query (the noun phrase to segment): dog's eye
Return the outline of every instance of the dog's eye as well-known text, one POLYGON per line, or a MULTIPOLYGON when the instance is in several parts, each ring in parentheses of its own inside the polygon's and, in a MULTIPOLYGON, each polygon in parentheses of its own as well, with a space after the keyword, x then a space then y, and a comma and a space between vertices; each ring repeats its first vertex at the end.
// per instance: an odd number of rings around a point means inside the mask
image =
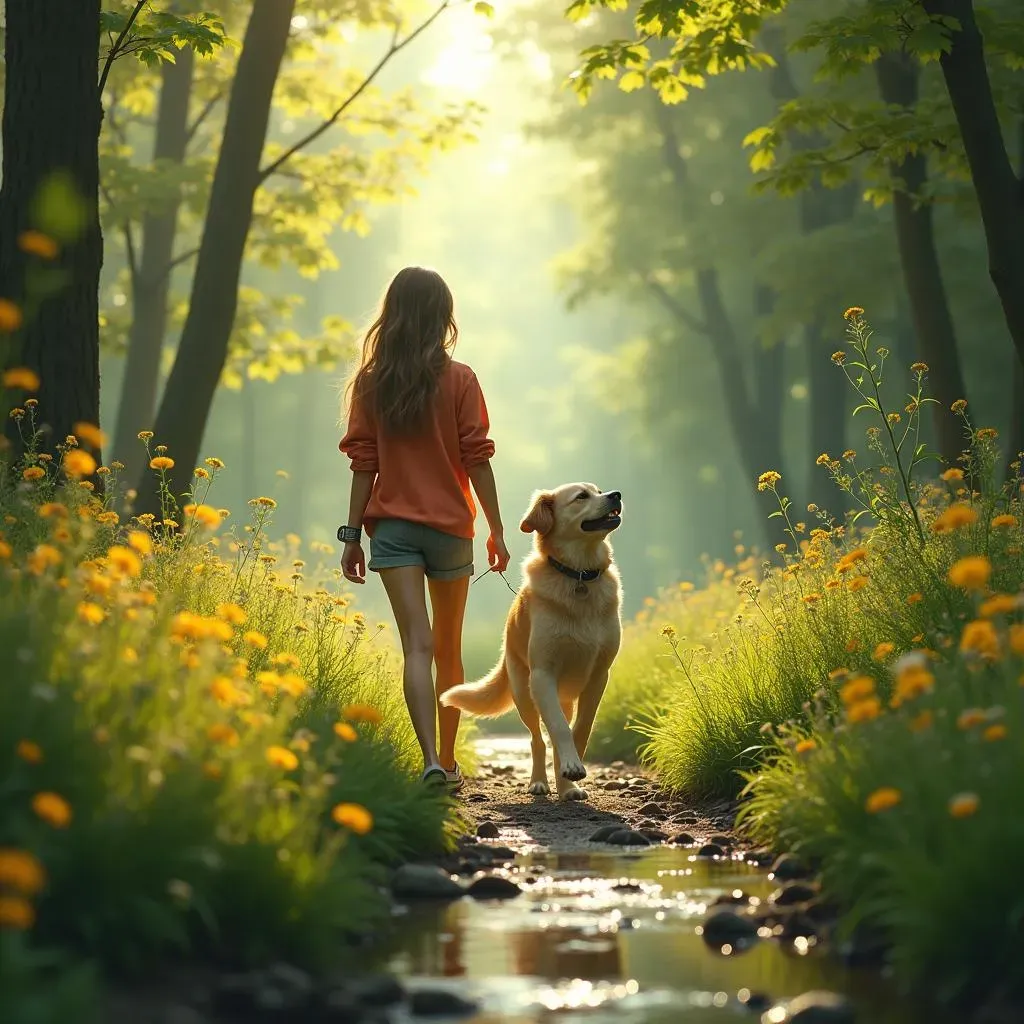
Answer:
POLYGON ((590 496, 588 492, 582 492, 576 496, 575 501, 579 501, 586 500, 590 496))

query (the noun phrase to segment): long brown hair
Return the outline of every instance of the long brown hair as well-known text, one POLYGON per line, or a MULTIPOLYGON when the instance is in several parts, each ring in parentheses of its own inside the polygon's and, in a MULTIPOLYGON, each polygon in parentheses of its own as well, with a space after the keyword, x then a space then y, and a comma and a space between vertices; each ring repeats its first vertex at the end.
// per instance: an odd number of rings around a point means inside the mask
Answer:
POLYGON ((360 365, 346 389, 349 398, 371 403, 378 421, 386 432, 392 434, 408 433, 419 427, 431 406, 440 380, 458 336, 452 293, 438 272, 420 267, 406 267, 395 276, 387 288, 379 314, 366 333, 360 365))

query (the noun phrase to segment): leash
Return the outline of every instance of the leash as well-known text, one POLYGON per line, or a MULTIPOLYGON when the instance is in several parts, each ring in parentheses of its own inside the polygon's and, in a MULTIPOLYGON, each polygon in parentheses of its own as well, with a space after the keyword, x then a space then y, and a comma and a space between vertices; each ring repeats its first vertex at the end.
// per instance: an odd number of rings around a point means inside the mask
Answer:
MULTIPOLYGON (((471 586, 488 574, 489 574, 495 571, 489 567, 488 567, 471 581, 471 586)), ((499 574, 512 594, 516 594, 518 592, 512 586, 507 579, 503 571, 498 573, 499 574)))

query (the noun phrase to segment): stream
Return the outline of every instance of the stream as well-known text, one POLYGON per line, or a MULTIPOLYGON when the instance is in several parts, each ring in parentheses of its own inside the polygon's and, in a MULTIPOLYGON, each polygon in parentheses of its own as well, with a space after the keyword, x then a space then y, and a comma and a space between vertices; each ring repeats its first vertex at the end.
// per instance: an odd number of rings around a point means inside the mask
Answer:
MULTIPOLYGON (((443 905, 397 905, 393 942, 378 953, 376 966, 397 975, 412 989, 441 987, 474 1002, 477 1012, 460 1018, 467 1022, 538 1022, 557 1014, 564 1021, 702 1024, 735 1020, 783 1021, 788 1018, 772 1005, 811 990, 827 990, 844 995, 852 1003, 857 1024, 950 1024, 933 1009, 901 995, 876 971, 848 969, 809 939, 784 940, 766 936, 741 952, 730 947, 710 948, 699 927, 714 899, 738 890, 763 902, 776 886, 763 871, 736 859, 699 860, 693 849, 656 845, 633 852, 590 843, 593 849, 551 849, 532 841, 528 833, 504 828, 499 842, 518 851, 502 870, 524 889, 518 897, 504 901, 463 899, 443 905)), ((489 737, 477 743, 481 762, 513 764, 525 778, 529 744, 523 738, 489 737)), ((797 1018, 813 1022, 851 1019, 816 1015, 797 1018)))

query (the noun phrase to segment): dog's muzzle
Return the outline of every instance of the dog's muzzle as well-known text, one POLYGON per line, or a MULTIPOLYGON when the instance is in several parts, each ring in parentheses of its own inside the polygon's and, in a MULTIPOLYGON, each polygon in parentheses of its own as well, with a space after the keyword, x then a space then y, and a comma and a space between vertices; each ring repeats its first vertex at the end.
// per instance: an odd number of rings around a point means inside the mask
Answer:
POLYGON ((621 491, 612 491, 600 495, 606 500, 606 510, 600 518, 582 521, 581 527, 585 532, 609 532, 621 526, 622 516, 622 502, 621 491))

